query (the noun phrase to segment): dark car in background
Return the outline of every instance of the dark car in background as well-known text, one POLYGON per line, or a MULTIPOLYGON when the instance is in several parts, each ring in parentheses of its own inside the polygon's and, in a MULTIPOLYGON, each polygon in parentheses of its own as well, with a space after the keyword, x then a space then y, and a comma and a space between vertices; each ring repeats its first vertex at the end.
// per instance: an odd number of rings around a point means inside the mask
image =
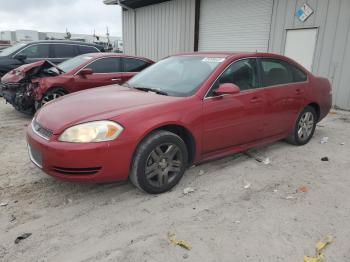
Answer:
POLYGON ((9 72, 1 78, 0 91, 3 95, 6 101, 14 106, 19 111, 31 114, 46 103, 63 95, 91 88, 96 87, 114 84, 122 84, 141 71, 154 63, 153 61, 142 57, 136 57, 113 53, 90 53, 77 56, 57 65, 45 60, 21 66, 9 72))
POLYGON ((104 48, 98 45, 89 43, 73 41, 55 40, 44 40, 42 41, 36 41, 25 43, 19 43, 15 45, 2 50, 0 53, 0 77, 2 76, 11 70, 16 68, 24 64, 28 64, 42 60, 47 60, 53 63, 57 64, 62 62, 70 58, 83 54, 87 53, 104 52, 104 48))

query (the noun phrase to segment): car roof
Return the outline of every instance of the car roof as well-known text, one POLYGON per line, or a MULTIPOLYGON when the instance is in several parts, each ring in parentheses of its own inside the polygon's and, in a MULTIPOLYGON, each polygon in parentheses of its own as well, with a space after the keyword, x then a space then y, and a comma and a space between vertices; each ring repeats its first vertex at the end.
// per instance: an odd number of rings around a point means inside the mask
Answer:
POLYGON ((232 60, 235 59, 239 59, 253 57, 260 57, 269 58, 280 59, 288 62, 298 66, 300 68, 304 69, 304 71, 308 71, 303 66, 292 59, 288 57, 279 54, 262 52, 189 52, 187 53, 181 53, 173 55, 172 56, 203 56, 211 58, 212 57, 219 58, 223 58, 232 60))
POLYGON ((199 56, 214 57, 227 58, 246 57, 262 57, 281 58, 288 58, 284 56, 277 54, 272 53, 256 52, 228 52, 230 51, 224 52, 218 52, 214 51, 216 52, 193 52, 181 53, 173 55, 171 56, 199 56))
POLYGON ((89 43, 80 41, 64 40, 38 40, 38 41, 22 42, 28 45, 30 44, 39 43, 55 43, 72 44, 83 45, 92 46, 101 47, 103 46, 93 43, 89 43))
POLYGON ((120 53, 104 52, 100 52, 102 53, 91 53, 81 54, 83 55, 90 56, 94 58, 114 57, 119 57, 132 58, 139 59, 151 62, 155 62, 150 59, 143 57, 133 56, 120 53))

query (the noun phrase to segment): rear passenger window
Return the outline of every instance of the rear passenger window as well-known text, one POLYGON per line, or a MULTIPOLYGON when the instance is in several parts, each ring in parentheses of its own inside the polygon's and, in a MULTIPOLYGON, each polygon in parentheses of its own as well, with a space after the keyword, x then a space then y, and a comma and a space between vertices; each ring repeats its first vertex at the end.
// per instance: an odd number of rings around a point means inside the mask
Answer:
POLYGON ((280 85, 289 83, 293 82, 293 76, 288 63, 284 61, 275 59, 261 59, 262 71, 262 85, 263 87, 276 85, 280 85))
POLYGON ((302 70, 297 67, 293 65, 290 65, 291 71, 292 69, 293 77, 294 82, 303 82, 307 80, 307 75, 302 70))
POLYGON ((146 68, 149 64, 146 62, 142 60, 129 58, 123 58, 124 68, 124 72, 139 72, 146 68))
POLYGON ((78 47, 79 49, 79 54, 94 53, 99 52, 95 47, 87 46, 80 46, 78 47))
POLYGON ((87 68, 91 68, 92 69, 94 73, 110 73, 121 72, 120 58, 102 58, 104 59, 100 59, 87 66, 87 68))
POLYGON ((53 46, 55 57, 56 58, 68 58, 76 56, 76 49, 75 51, 76 46, 74 45, 58 44, 54 44, 53 46))

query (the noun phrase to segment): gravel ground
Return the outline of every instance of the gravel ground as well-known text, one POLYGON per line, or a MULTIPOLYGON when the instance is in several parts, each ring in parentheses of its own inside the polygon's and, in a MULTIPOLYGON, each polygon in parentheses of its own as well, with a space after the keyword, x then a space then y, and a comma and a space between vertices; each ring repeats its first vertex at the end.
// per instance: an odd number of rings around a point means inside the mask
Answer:
POLYGON ((15 111, 0 98, 0 202, 7 206, 0 206, 0 261, 136 261, 162 262, 167 261, 257 261, 262 262, 289 261, 294 262, 303 261, 303 255, 313 255, 316 242, 328 234, 334 236, 335 240, 325 251, 326 261, 339 262, 350 261, 350 161, 350 113, 338 111, 332 113, 319 124, 314 137, 307 146, 297 147, 281 142, 259 149, 260 154, 270 159, 272 163, 265 165, 244 154, 239 154, 191 168, 186 174, 178 186, 168 193, 156 196, 143 194, 127 182, 104 185, 73 184, 59 181, 44 174, 30 163, 27 155, 24 129, 31 119, 15 111), (176 233, 177 238, 188 241, 194 247, 189 251, 169 243, 168 232, 176 233), (15 245, 14 240, 23 233, 32 233, 30 237, 15 245), (186 195, 182 193, 186 187, 193 187, 195 191, 186 195), (325 136, 329 137, 329 142, 321 145, 320 140, 325 136), (304 193, 297 190, 304 185, 309 191, 304 193), (329 162, 322 162, 321 157, 329 156, 329 162))

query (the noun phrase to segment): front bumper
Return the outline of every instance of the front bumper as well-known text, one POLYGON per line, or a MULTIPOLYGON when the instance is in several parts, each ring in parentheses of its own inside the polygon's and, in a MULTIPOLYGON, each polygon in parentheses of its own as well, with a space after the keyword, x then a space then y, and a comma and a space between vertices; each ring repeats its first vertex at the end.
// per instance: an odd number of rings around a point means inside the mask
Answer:
POLYGON ((24 83, 8 83, 0 82, 0 92, 4 99, 18 110, 24 113, 28 113, 30 114, 33 112, 34 102, 32 95, 32 93, 30 89, 28 89, 28 84, 24 83))
POLYGON ((103 183, 124 180, 128 178, 132 157, 135 147, 133 139, 123 140, 122 139, 109 142, 93 143, 82 144, 61 142, 57 142, 57 138, 54 134, 48 141, 34 133, 31 125, 28 125, 27 136, 29 155, 33 163, 44 171, 45 173, 63 180, 75 182, 103 183))

